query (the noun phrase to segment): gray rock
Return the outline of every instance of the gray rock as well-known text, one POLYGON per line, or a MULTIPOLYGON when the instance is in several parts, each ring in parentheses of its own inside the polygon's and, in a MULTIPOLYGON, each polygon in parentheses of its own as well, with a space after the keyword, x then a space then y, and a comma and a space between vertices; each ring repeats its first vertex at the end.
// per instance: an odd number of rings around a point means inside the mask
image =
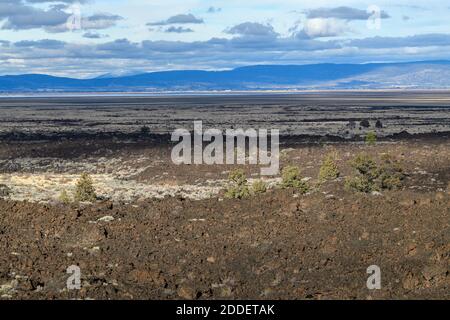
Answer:
POLYGON ((11 195, 12 191, 12 189, 8 187, 8 186, 4 184, 0 184, 0 197, 7 197, 11 195))

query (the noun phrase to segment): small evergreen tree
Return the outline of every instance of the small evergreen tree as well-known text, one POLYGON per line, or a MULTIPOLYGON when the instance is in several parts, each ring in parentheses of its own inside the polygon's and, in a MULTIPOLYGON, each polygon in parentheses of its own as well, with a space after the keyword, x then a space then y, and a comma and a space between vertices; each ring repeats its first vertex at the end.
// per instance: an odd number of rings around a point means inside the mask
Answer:
POLYGON ((294 166, 288 166, 283 169, 282 174, 282 182, 281 186, 284 188, 294 188, 301 192, 303 194, 307 193, 309 191, 309 187, 307 183, 303 181, 301 177, 299 168, 294 166))
POLYGON ((227 191, 226 190, 225 196, 228 198, 241 199, 246 198, 250 196, 250 192, 248 187, 247 184, 247 180, 244 171, 239 169, 230 173, 229 178, 231 185, 227 191))
POLYGON ((252 190, 254 194, 261 194, 266 192, 268 187, 267 188, 267 183, 261 180, 258 180, 254 182, 252 186, 252 190))
POLYGON ((319 180, 321 181, 332 180, 338 178, 340 174, 340 172, 335 161, 335 160, 334 156, 330 154, 330 155, 326 156, 320 169, 319 174, 319 180))
POLYGON ((365 138, 365 141, 367 145, 375 145, 377 141, 377 136, 375 132, 371 131, 369 132, 368 132, 365 138))
POLYGON ((59 200, 61 203, 66 204, 66 205, 71 203, 71 200, 69 195, 65 189, 64 189, 59 196, 59 200))
POLYGON ((77 181, 75 193, 74 197, 75 201, 84 202, 92 202, 96 201, 97 197, 95 189, 93 183, 93 181, 89 174, 85 173, 83 173, 78 181, 77 181))

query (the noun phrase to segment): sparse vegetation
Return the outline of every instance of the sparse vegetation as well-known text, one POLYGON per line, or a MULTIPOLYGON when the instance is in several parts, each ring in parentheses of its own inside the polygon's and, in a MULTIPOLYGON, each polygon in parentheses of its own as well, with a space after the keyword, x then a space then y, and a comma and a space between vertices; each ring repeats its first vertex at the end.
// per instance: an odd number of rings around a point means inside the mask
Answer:
POLYGON ((365 138, 365 141, 367 145, 375 145, 377 141, 377 136, 375 132, 371 131, 369 132, 368 132, 365 138))
POLYGON ((372 157, 364 153, 357 155, 349 164, 361 174, 370 176, 374 175, 377 168, 377 164, 376 163, 372 157))
POLYGON ((232 171, 229 176, 230 183, 231 183, 230 187, 226 190, 225 196, 228 198, 237 199, 241 199, 246 198, 250 196, 250 191, 247 185, 247 179, 243 170, 238 169, 233 171, 232 171))
POLYGON ((325 158, 320 169, 319 174, 319 181, 321 182, 338 178, 340 174, 340 172, 336 163, 335 159, 335 155, 331 154, 330 154, 325 157, 325 158))
POLYGON ((360 192, 367 193, 374 191, 379 191, 376 181, 380 174, 376 162, 369 155, 365 154, 358 154, 349 164, 357 171, 357 175, 352 177, 348 177, 345 184, 346 188, 360 192))
POLYGON ((80 178, 77 182, 76 187, 74 198, 75 201, 82 202, 94 202, 97 198, 96 192, 93 183, 93 181, 90 175, 86 173, 83 173, 80 178))
POLYGON ((403 179, 404 180, 405 176, 403 168, 400 162, 388 155, 383 157, 381 166, 380 183, 381 189, 395 190, 401 188, 403 179))
POLYGON ((282 187, 285 188, 294 188, 296 189, 303 194, 308 192, 309 191, 309 187, 307 183, 306 182, 302 180, 299 168, 294 166, 288 166, 283 169, 282 174, 282 187))
POLYGON ((347 189, 356 191, 364 193, 369 193, 373 191, 377 191, 376 187, 375 189, 375 184, 365 176, 363 175, 356 175, 358 176, 348 177, 345 182, 345 186, 347 189))
POLYGON ((353 168, 357 171, 357 175, 346 178, 346 187, 349 189, 365 193, 376 191, 397 189, 401 187, 404 176, 403 170, 398 162, 389 158, 383 159, 381 165, 378 165, 374 159, 366 154, 360 154, 354 159, 350 163, 353 168))
POLYGON ((71 203, 72 201, 67 191, 64 189, 60 194, 58 198, 58 199, 61 203, 66 204, 66 205, 71 203))
POLYGON ((261 180, 258 180, 254 182, 252 186, 252 190, 254 194, 261 194, 266 192, 268 188, 268 187, 267 183, 261 180))

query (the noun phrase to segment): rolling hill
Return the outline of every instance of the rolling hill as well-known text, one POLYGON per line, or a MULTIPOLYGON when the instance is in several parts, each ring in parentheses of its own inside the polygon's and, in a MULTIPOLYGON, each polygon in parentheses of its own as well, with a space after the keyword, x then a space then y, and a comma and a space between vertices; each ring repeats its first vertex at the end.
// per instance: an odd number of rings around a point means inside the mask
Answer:
POLYGON ((438 88, 450 88, 450 61, 420 61, 418 62, 396 63, 343 64, 281 65, 261 65, 244 67, 223 71, 211 71, 189 70, 156 72, 117 77, 102 76, 91 79, 76 79, 35 74, 15 75, 0 76, 0 92, 118 92, 141 91, 147 92, 178 91, 238 90, 292 90, 315 89, 362 89, 407 88, 423 89, 438 88))

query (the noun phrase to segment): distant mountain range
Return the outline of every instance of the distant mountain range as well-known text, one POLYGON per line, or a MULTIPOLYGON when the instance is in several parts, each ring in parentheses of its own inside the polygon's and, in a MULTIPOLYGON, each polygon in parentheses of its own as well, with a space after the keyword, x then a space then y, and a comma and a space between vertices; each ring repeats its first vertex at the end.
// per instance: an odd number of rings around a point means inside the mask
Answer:
POLYGON ((243 67, 225 71, 207 71, 191 70, 158 72, 116 77, 106 75, 92 79, 76 79, 36 74, 31 74, 8 76, 0 76, 0 92, 21 93, 32 92, 147 92, 180 91, 242 90, 294 90, 317 89, 371 89, 404 88, 420 89, 443 88, 450 88, 450 61, 421 61, 417 62, 395 63, 345 64, 279 65, 262 65, 243 67))

